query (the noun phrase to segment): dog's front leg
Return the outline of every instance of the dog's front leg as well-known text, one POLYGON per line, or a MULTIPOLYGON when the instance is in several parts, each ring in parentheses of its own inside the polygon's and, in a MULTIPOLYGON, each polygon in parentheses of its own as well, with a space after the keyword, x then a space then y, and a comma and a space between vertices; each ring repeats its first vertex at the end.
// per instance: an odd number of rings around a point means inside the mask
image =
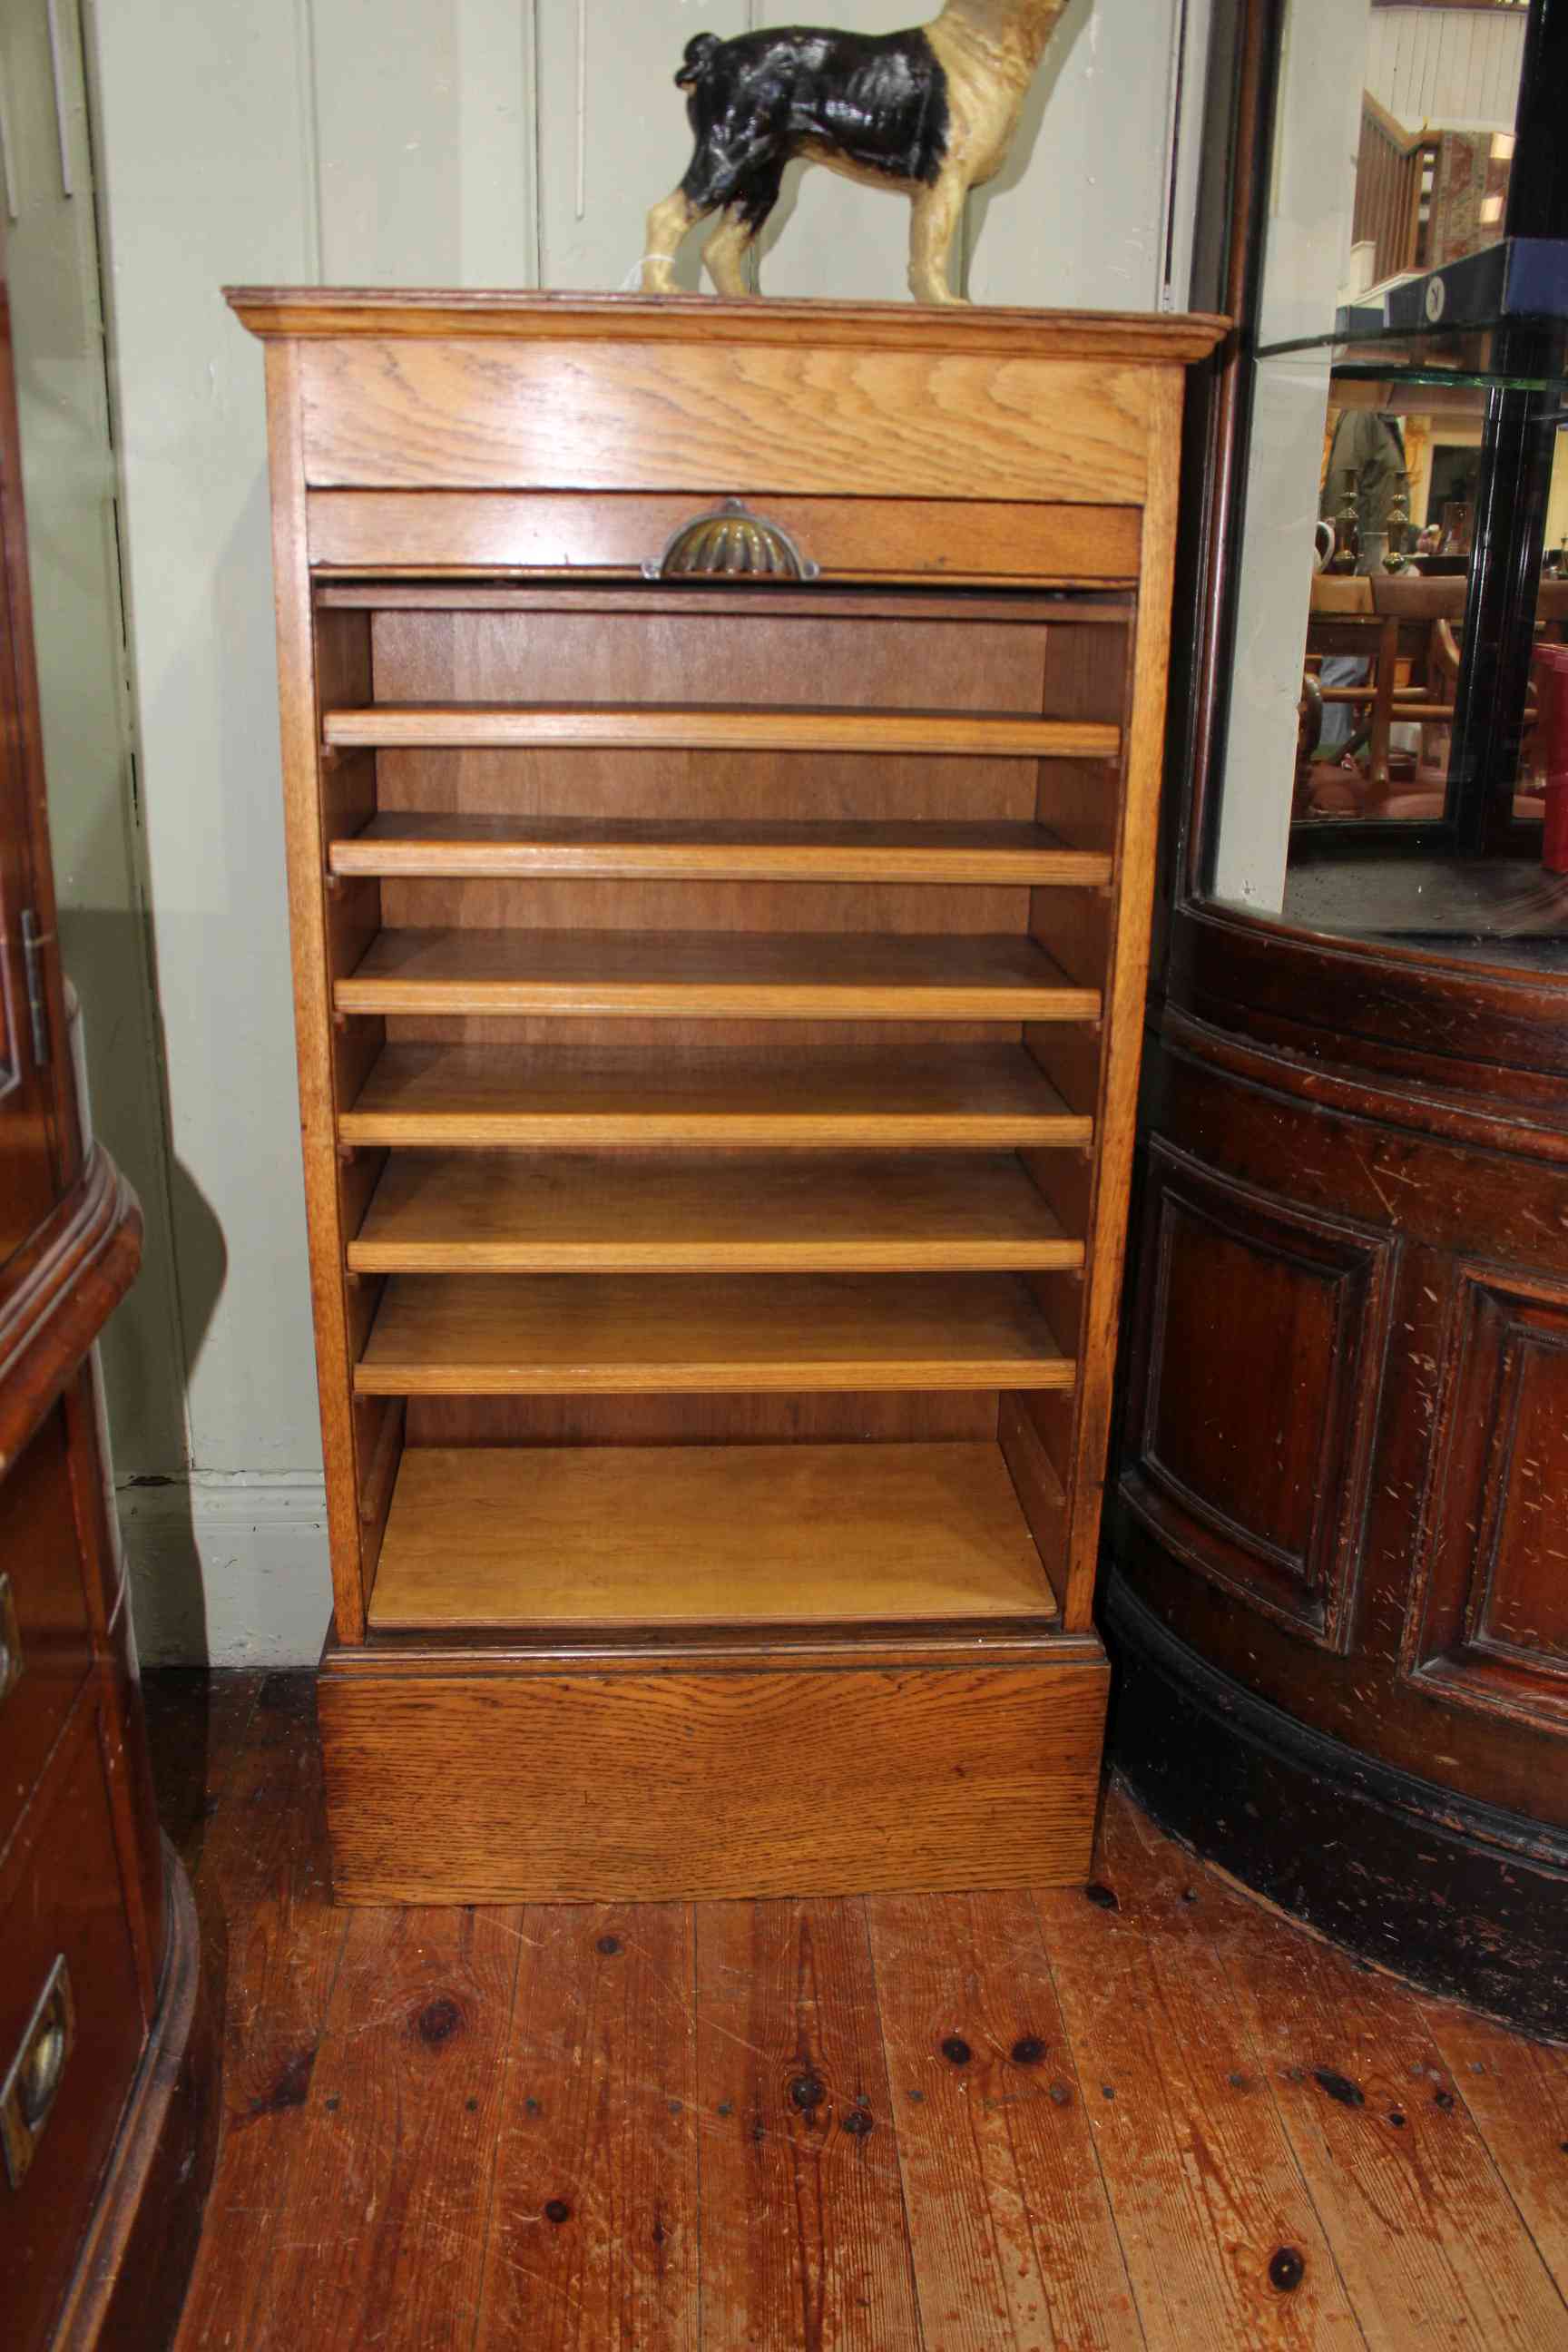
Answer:
POLYGON ((963 303, 967 299, 952 291, 949 278, 949 260, 967 191, 964 182, 950 169, 931 187, 921 189, 912 198, 909 282, 915 299, 932 305, 963 303))
POLYGON ((646 293, 673 293, 679 291, 674 275, 674 261, 682 239, 707 210, 694 203, 679 185, 669 195, 653 207, 647 217, 642 268, 642 290, 646 293))

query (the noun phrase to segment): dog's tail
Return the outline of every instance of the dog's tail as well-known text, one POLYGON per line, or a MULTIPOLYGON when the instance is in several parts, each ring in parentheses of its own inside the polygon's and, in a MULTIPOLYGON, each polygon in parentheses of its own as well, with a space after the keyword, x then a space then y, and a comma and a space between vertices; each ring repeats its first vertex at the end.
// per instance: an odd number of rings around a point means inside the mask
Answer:
POLYGON ((704 77, 710 66, 714 54, 724 45, 720 37, 710 31, 696 36, 687 44, 681 66, 675 78, 676 88, 689 90, 704 77))

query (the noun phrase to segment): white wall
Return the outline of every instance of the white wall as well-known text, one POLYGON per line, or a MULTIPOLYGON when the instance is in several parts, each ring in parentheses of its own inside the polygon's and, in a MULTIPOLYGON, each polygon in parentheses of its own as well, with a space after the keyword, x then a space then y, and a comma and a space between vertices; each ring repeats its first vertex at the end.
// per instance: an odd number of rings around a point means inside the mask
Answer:
MULTIPOLYGON (((312 1657, 327 1616, 316 1414, 300 1201, 279 787, 260 350, 232 321, 218 289, 232 281, 621 286, 640 258, 645 212, 683 170, 689 141, 673 71, 689 37, 815 13, 735 0, 86 0, 145 855, 163 1048, 188 1442, 135 1412, 127 1379, 110 1381, 119 1475, 173 1483, 129 1487, 127 1520, 143 1653, 237 1659, 312 1657)), ((1032 305, 1158 306, 1179 0, 1073 0, 1035 92, 1013 165, 969 223, 969 280, 976 298, 1032 305)), ((811 173, 762 262, 772 292, 892 298, 903 295, 904 205, 811 173)), ((909 21, 903 0, 824 0, 823 16, 870 31, 909 21)), ((1200 98, 1206 0, 1189 0, 1188 109, 1200 98)), ((130 1107, 105 1135, 119 1150, 134 1127, 130 1107)))

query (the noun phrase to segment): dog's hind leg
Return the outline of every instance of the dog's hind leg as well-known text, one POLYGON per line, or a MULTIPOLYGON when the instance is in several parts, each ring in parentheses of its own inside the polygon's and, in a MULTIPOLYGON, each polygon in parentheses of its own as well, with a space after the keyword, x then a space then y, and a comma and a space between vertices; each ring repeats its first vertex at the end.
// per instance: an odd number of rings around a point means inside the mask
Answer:
POLYGON ((732 205, 725 211, 719 226, 703 248, 703 264, 719 295, 730 298, 747 298, 754 291, 746 276, 745 260, 757 234, 741 205, 732 205))
POLYGON ((949 277, 949 261, 968 188, 963 180, 949 170, 931 187, 921 189, 912 198, 909 282, 915 299, 930 304, 960 304, 966 299, 952 290, 949 277))
POLYGON ((679 291, 674 276, 674 260, 686 233, 714 208, 696 204, 681 185, 652 208, 647 216, 642 266, 641 289, 647 293, 673 293, 679 291))

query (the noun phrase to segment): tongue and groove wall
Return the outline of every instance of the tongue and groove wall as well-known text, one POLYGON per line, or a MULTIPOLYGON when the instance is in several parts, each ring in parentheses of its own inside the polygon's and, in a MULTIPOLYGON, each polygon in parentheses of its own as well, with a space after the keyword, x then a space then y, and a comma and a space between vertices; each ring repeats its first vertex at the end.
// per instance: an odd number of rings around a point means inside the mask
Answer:
MULTIPOLYGON (((142 1655, 252 1663, 314 1660, 326 1620, 325 1538, 296 1132, 260 359, 220 300, 225 281, 620 287, 638 265, 645 212, 683 171, 689 137, 673 73, 688 39, 813 17, 879 33, 919 16, 908 0, 821 0, 821 8, 709 0, 54 0, 55 30, 74 172, 68 195, 59 168, 47 0, 16 0, 0 34, 5 112, 15 122, 11 255, 45 686, 45 723, 68 957, 82 991, 100 1130, 142 1189, 149 1213, 148 1263, 105 1348, 110 1416, 142 1655)), ((1210 0, 1072 0, 1037 81, 1006 174, 973 205, 966 239, 967 289, 978 301, 1152 310, 1183 290, 1210 0)), ((903 203, 813 172, 776 216, 762 273, 774 294, 902 298, 908 214, 903 203)))

